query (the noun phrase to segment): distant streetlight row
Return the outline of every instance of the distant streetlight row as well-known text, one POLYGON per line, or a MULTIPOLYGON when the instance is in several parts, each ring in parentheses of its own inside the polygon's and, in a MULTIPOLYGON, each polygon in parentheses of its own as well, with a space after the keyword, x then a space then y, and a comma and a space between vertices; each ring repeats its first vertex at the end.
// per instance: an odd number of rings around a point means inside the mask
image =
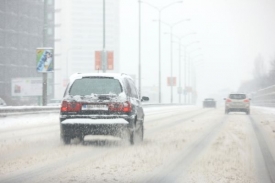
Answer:
MULTIPOLYGON (((178 25, 183 22, 188 21, 190 21, 190 19, 184 19, 182 20, 177 22, 173 24, 170 24, 162 21, 162 23, 170 27, 170 42, 171 40, 170 48, 171 64, 170 62, 171 66, 170 77, 172 80, 173 74, 173 36, 176 36, 173 33, 173 28, 177 25, 178 25)), ((172 83, 170 87, 171 89, 171 95, 170 102, 173 103, 173 86, 172 83)), ((179 67, 180 69, 180 66, 179 67)))
MULTIPOLYGON (((158 11, 159 29, 159 103, 161 103, 161 15, 162 11, 173 5, 178 3, 182 3, 184 1, 179 1, 173 2, 164 6, 160 8, 157 7, 150 3, 143 1, 139 0, 139 19, 140 21, 140 12, 141 6, 140 8, 140 3, 143 3, 148 5, 158 11)), ((139 67, 139 78, 141 78, 141 67, 139 67)), ((139 65, 141 61, 140 53, 140 50, 139 51, 139 65)), ((141 92, 141 83, 140 81, 139 89, 141 92)), ((139 37, 142 35, 140 33, 140 28, 139 30, 139 37)), ((139 28, 141 22, 139 21, 139 28)), ((141 41, 140 38, 139 39, 139 43, 141 41)), ((140 47, 138 48, 141 49, 140 47)))
MULTIPOLYGON (((139 0, 139 52, 139 57, 138 78, 141 78, 141 26, 141 3, 144 3, 158 11, 158 20, 154 20, 159 22, 159 26, 159 103, 163 102, 162 101, 161 94, 161 25, 162 23, 170 27, 170 36, 171 44, 170 48, 171 60, 170 66, 171 64, 171 68, 170 73, 172 79, 173 75, 173 36, 179 39, 179 87, 181 90, 181 40, 187 36, 191 35, 196 34, 195 32, 191 32, 185 35, 181 36, 177 36, 173 34, 173 28, 177 25, 181 23, 186 21, 190 21, 190 19, 184 19, 177 22, 173 24, 166 23, 161 20, 161 15, 162 11, 171 6, 178 3, 182 3, 182 1, 176 1, 169 4, 160 8, 150 3, 143 1, 139 0)), ((200 41, 195 41, 185 45, 183 45, 185 58, 184 60, 185 64, 185 87, 186 89, 187 77, 187 66, 186 53, 187 55, 186 49, 190 46, 194 44, 199 42, 200 41)), ((171 83, 171 96, 170 100, 172 104, 173 102, 173 87, 171 83)), ((141 96, 141 79, 139 79, 139 90, 141 96)), ((179 103, 181 103, 181 96, 179 93, 179 103)), ((185 103, 187 102, 186 99, 186 94, 185 97, 185 103)))

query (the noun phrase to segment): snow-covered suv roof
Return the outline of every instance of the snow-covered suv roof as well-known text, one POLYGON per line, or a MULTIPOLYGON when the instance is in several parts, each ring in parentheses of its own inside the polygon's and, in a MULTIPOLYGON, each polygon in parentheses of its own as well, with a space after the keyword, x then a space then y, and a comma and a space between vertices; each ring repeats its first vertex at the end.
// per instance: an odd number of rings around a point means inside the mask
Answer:
POLYGON ((74 80, 83 78, 84 77, 111 77, 116 79, 120 79, 124 77, 126 77, 133 80, 129 75, 122 73, 76 73, 70 76, 70 82, 74 81, 74 80))

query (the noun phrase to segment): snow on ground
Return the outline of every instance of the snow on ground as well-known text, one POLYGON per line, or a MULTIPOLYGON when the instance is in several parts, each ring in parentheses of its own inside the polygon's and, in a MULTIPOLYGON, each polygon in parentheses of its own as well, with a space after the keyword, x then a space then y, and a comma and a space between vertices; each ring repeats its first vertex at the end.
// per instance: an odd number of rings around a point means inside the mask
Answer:
POLYGON ((45 113, 43 114, 33 114, 21 115, 2 117, 0 119, 0 131, 5 130, 9 128, 15 128, 26 127, 34 125, 39 125, 53 123, 57 123, 58 121, 59 114, 57 113, 45 113))
MULTIPOLYGON (((224 116, 224 109, 203 109, 198 107, 184 106, 171 106, 159 107, 152 106, 144 108, 145 114, 145 138, 143 143, 133 146, 119 139, 113 138, 99 138, 86 136, 84 144, 78 144, 77 139, 73 140, 73 144, 68 146, 62 145, 59 140, 59 113, 15 116, 0 118, 0 183, 5 177, 28 182, 140 182, 146 182, 147 177, 159 170, 166 175, 167 164, 177 165, 175 157, 179 160, 195 147, 197 141, 212 131, 213 127, 219 124, 224 116), (193 118, 189 118, 203 112, 206 112, 193 118)), ((255 159, 259 159, 253 150, 256 146, 252 142, 255 138, 249 117, 243 113, 231 113, 219 132, 213 131, 214 137, 210 139, 208 143, 202 145, 203 150, 190 164, 185 171, 185 177, 180 177, 179 182, 247 182, 252 183, 257 181, 257 173, 255 159)), ((251 116, 257 118, 259 124, 271 133, 269 124, 275 122, 274 113, 265 114, 266 110, 252 107, 251 116)), ((178 169, 183 168, 179 164, 178 169)))
MULTIPOLYGON (((128 182, 138 182, 148 175, 150 175, 157 167, 161 167, 165 162, 174 157, 173 155, 185 149, 186 145, 193 142, 196 137, 201 135, 201 133, 211 125, 221 118, 213 115, 198 118, 193 120, 189 120, 184 123, 169 127, 165 127, 161 130, 156 131, 152 128, 146 127, 145 134, 145 139, 143 143, 133 146, 122 146, 107 154, 108 148, 102 157, 94 159, 90 158, 85 160, 85 162, 78 162, 80 167, 74 166, 65 168, 67 173, 52 178, 51 181, 56 182, 128 182)), ((172 121, 180 119, 181 117, 177 116, 173 118, 159 120, 158 125, 165 123, 168 124, 172 121)))
POLYGON ((186 182, 193 183, 200 182, 217 183, 215 182, 224 183, 243 182, 252 183, 257 181, 254 158, 254 154, 252 146, 252 142, 250 137, 252 134, 253 130, 250 125, 250 121, 246 117, 246 115, 240 115, 236 113, 230 116, 225 127, 219 134, 218 136, 209 147, 195 163, 192 167, 190 167, 188 179, 186 182))
POLYGON ((261 128, 260 129, 263 133, 266 141, 270 148, 269 148, 270 150, 273 154, 274 160, 275 158, 275 118, 275 108, 263 107, 253 107, 252 109, 253 111, 252 116, 256 121, 261 128))
POLYGON ((265 114, 274 114, 275 116, 275 108, 269 107, 264 107, 256 106, 252 106, 252 109, 256 109, 256 110, 261 112, 265 114))

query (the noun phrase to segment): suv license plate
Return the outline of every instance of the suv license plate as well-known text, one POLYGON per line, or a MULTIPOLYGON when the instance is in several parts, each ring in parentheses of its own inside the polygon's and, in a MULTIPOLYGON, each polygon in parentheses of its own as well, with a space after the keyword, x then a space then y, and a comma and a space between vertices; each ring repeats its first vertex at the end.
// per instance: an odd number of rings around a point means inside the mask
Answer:
POLYGON ((82 110, 102 110, 107 111, 108 110, 108 106, 106 105, 83 105, 82 108, 82 110))

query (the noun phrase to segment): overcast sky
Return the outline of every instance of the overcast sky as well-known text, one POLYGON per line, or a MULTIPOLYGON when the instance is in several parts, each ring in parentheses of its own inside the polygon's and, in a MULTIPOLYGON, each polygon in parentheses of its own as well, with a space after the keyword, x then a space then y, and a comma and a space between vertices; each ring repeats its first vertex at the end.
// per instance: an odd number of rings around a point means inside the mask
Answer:
MULTIPOLYGON (((166 9, 162 13, 162 21, 172 24, 183 19, 191 18, 191 22, 184 22, 175 26, 173 33, 180 36, 193 31, 197 33, 182 40, 182 44, 186 44, 197 40, 201 42, 188 48, 189 51, 199 48, 202 49, 191 54, 194 56, 204 54, 194 60, 203 60, 203 64, 197 66, 197 85, 200 98, 206 97, 225 88, 230 88, 232 91, 237 89, 242 81, 252 78, 252 73, 254 60, 260 53, 265 60, 267 65, 270 60, 275 57, 275 1, 271 0, 186 0, 180 4, 176 4, 166 9)), ((126 0, 120 0, 120 56, 121 72, 131 73, 137 75, 138 51, 138 1, 126 0)), ((158 15, 157 11, 146 4, 142 3, 142 16, 141 20, 142 32, 142 86, 158 86, 158 23, 153 21, 157 19, 158 15)), ((163 24, 161 37, 162 45, 162 85, 164 102, 169 102, 170 96, 170 90, 166 84, 166 79, 170 74, 170 37, 164 32, 169 32, 170 28, 163 24)), ((178 46, 175 42, 173 45, 174 75, 178 79, 178 46)), ((162 7, 174 1, 172 0, 148 0, 146 1, 158 7, 162 7)), ((174 90, 176 96, 176 86, 174 90)))

